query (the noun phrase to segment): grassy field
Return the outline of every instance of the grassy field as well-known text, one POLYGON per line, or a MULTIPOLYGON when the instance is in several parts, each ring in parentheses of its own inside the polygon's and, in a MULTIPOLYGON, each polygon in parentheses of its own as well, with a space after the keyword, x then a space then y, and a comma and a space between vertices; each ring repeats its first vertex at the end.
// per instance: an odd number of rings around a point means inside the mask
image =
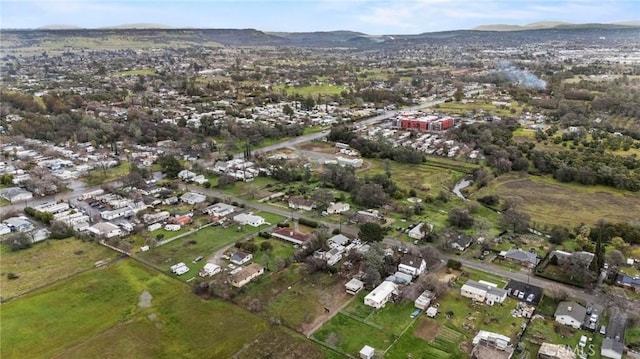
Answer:
POLYGON ((485 112, 503 117, 510 116, 514 116, 522 112, 522 108, 518 106, 518 102, 512 102, 510 107, 500 107, 495 105, 490 102, 480 101, 482 100, 476 100, 476 102, 463 103, 459 102, 453 102, 443 103, 435 106, 437 110, 449 113, 464 114, 485 112), (515 113, 511 113, 511 109, 515 109, 515 113))
MULTIPOLYGON (((190 263, 198 256, 203 256, 206 258, 214 254, 214 252, 241 239, 252 236, 269 225, 264 225, 257 228, 249 226, 243 226, 239 231, 237 226, 231 226, 227 228, 223 228, 219 226, 206 227, 195 233, 173 241, 169 243, 138 254, 139 257, 152 263, 169 272, 171 265, 181 262, 185 262, 191 270, 180 278, 187 280, 196 275, 199 270, 206 264, 206 260, 194 264, 190 263)), ((275 223, 282 220, 282 217, 268 213, 255 213, 264 217, 268 222, 275 223)))
POLYGON ((206 357, 229 358, 238 352, 242 358, 252 357, 252 351, 260 353, 286 343, 288 351, 277 357, 296 358, 295 353, 306 352, 311 358, 322 358, 323 350, 283 330, 268 330, 267 322, 233 305, 215 300, 205 301, 191 294, 189 287, 129 260, 124 260, 105 269, 86 272, 22 299, 3 305, 1 316, 3 327, 3 338, 0 347, 4 358, 47 357, 82 358, 93 357, 114 358, 118 357, 157 358, 163 357, 200 358, 206 357), (150 301, 140 301, 143 292, 150 294, 150 301))
POLYGON ((113 73, 113 75, 118 76, 124 76, 145 75, 155 75, 156 73, 157 72, 153 69, 136 69, 134 70, 128 70, 120 71, 113 73))
POLYGON ((104 170, 97 168, 91 171, 89 176, 82 178, 86 183, 93 186, 111 182, 122 178, 126 176, 129 172, 130 166, 128 162, 122 162, 121 164, 115 167, 104 170))
POLYGON ((567 345, 572 348, 576 347, 582 334, 594 339, 588 344, 593 344, 594 354, 588 358, 600 358, 600 348, 602 340, 601 335, 582 330, 575 330, 569 327, 557 323, 552 319, 535 319, 530 322, 526 332, 525 339, 535 345, 538 345, 544 342, 567 345))
MULTIPOLYGON (((518 143, 531 142, 535 143, 535 148, 538 150, 550 151, 551 152, 565 151, 573 146, 577 148, 585 148, 582 144, 574 145, 572 141, 564 141, 560 143, 554 143, 554 138, 561 138, 562 136, 561 132, 556 133, 553 137, 549 137, 547 140, 539 142, 534 138, 537 130, 525 128, 518 128, 513 133, 513 138, 514 142, 518 143)), ((626 157, 634 155, 636 156, 640 155, 640 149, 631 147, 629 150, 621 150, 613 151, 609 149, 606 149, 606 153, 613 154, 619 156, 626 157)), ((592 138, 591 134, 587 134, 586 139, 587 141, 591 142, 592 138)))
POLYGON ((1 248, 0 261, 1 275, 0 279, 1 297, 7 299, 41 287, 58 280, 95 266, 95 262, 103 260, 111 260, 116 257, 116 253, 104 247, 92 242, 85 242, 72 238, 64 240, 50 240, 35 245, 31 248, 22 251, 12 252, 3 244, 1 248), (11 280, 7 278, 8 273, 16 273, 20 278, 11 280))
POLYGON ((276 91, 282 90, 286 91, 287 95, 298 94, 304 96, 311 96, 316 97, 319 95, 335 95, 339 94, 343 91, 348 91, 348 88, 344 86, 327 84, 322 84, 318 85, 312 85, 297 87, 289 87, 284 85, 280 85, 274 86, 273 90, 276 91))
MULTIPOLYGON (((259 314, 266 318, 276 318, 285 325, 303 333, 313 326, 314 320, 325 314, 324 307, 334 311, 352 297, 344 292, 344 280, 337 276, 331 276, 324 273, 307 274, 303 265, 294 265, 272 274, 267 281, 260 281, 248 287, 244 293, 235 300, 246 308, 252 303, 257 304, 259 314)), ((261 262, 257 258, 255 262, 261 262)), ((256 258, 260 257, 259 253, 256 258)))
POLYGON ((531 220, 539 224, 550 225, 558 224, 572 227, 582 223, 593 225, 600 219, 605 219, 610 222, 632 222, 640 220, 640 193, 622 191, 602 186, 587 186, 571 183, 560 183, 548 177, 531 176, 513 173, 501 176, 486 187, 474 193, 472 198, 477 198, 491 194, 495 194, 502 198, 513 197, 521 202, 520 208, 531 215, 531 220))

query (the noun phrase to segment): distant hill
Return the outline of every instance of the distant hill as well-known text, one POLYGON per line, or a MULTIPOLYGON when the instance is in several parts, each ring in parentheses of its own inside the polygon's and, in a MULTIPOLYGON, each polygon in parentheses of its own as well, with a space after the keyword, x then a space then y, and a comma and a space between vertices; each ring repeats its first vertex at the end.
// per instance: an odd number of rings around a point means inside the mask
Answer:
POLYGON ((587 24, 574 24, 566 22, 556 21, 544 21, 540 22, 536 22, 524 25, 493 24, 489 25, 483 25, 475 27, 471 30, 482 31, 518 31, 542 29, 550 29, 563 28, 567 29, 572 28, 606 28, 629 27, 635 27, 640 26, 640 22, 636 21, 621 22, 608 24, 593 23, 587 24))
POLYGON ((42 26, 36 29, 41 30, 77 30, 82 28, 75 25, 67 24, 51 24, 49 25, 42 26))
POLYGON ((172 27, 165 25, 161 24, 149 23, 132 23, 130 24, 125 24, 99 28, 102 29, 171 29, 172 27))

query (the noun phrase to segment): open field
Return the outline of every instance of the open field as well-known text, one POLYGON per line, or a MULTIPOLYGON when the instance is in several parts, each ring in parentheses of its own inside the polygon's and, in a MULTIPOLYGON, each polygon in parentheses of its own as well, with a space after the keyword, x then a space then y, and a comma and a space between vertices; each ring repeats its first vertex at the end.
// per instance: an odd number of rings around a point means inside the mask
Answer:
POLYGON ((582 223, 593 225, 600 219, 605 219, 610 222, 632 222, 640 220, 640 193, 622 191, 602 186, 586 186, 570 183, 560 183, 548 177, 531 176, 513 173, 504 175, 493 181, 486 187, 474 193, 472 197, 477 198, 495 193, 502 198, 512 197, 519 200, 521 209, 530 214, 532 222, 544 225, 552 225, 557 224, 571 227, 582 223))
MULTIPOLYGON (((0 345, 4 358, 62 357, 67 358, 112 357, 156 358, 162 357, 199 358, 209 357, 228 358, 242 350, 247 343, 251 343, 249 350, 261 351, 265 348, 273 348, 273 343, 287 343, 294 353, 303 351, 313 358, 322 358, 322 350, 284 331, 268 334, 268 323, 233 305, 215 300, 205 301, 191 294, 188 287, 168 277, 152 271, 127 259, 102 270, 93 270, 61 282, 35 294, 4 305, 1 313, 3 326, 3 339, 0 345), (140 295, 146 292, 150 295, 144 301, 140 295)), ((296 356, 283 353, 284 357, 294 358, 296 356)), ((251 357, 250 353, 239 357, 251 357)))
POLYGON ((145 75, 153 75, 157 73, 154 69, 150 69, 146 68, 148 69, 140 69, 130 70, 120 71, 113 73, 113 75, 120 76, 124 76, 145 75))
MULTIPOLYGON (((171 265, 181 262, 185 262, 190 269, 190 271, 181 277, 186 280, 196 275, 199 270, 203 267, 206 261, 202 261, 195 264, 190 263, 198 256, 208 257, 216 251, 241 239, 252 236, 269 225, 264 225, 257 228, 249 226, 243 226, 239 231, 237 226, 231 226, 227 228, 223 228, 219 226, 212 226, 204 228, 193 234, 183 237, 161 246, 153 248, 146 252, 139 253, 138 256, 165 270, 169 271, 171 265)), ((275 223, 282 220, 282 217, 268 213, 257 213, 265 218, 268 222, 275 223)))
POLYGON ((111 182, 122 178, 128 174, 130 166, 128 162, 124 162, 119 165, 115 167, 104 170, 97 168, 93 169, 90 173, 90 175, 82 178, 86 183, 93 186, 111 182))
POLYGON ((39 243, 28 249, 15 252, 11 252, 4 244, 1 248, 0 261, 1 274, 0 278, 1 298, 7 299, 41 287, 74 274, 94 267, 96 262, 104 260, 108 261, 114 259, 118 254, 94 242, 85 242, 72 238, 62 240, 49 240, 45 242, 39 243), (14 273, 18 275, 18 279, 11 280, 7 278, 8 273, 14 273))
MULTIPOLYGON (((534 138, 537 130, 526 128, 518 128, 513 133, 513 140, 517 143, 525 143, 523 142, 535 143, 535 149, 553 152, 565 151, 573 147, 580 149, 587 148, 582 145, 582 143, 574 146, 573 141, 563 141, 559 143, 554 143, 554 139, 563 137, 562 136, 561 132, 557 132, 553 137, 550 137, 546 140, 539 142, 534 138)), ((634 155, 636 156, 640 155, 640 149, 632 147, 626 151, 622 149, 614 151, 607 148, 604 152, 619 156, 626 157, 634 155)), ((591 142, 592 138, 591 134, 587 134, 586 141, 591 142)))
POLYGON ((500 107, 495 105, 490 102, 480 101, 482 100, 476 100, 476 102, 460 103, 462 102, 451 102, 439 104, 435 106, 436 110, 446 113, 465 114, 486 112, 492 114, 503 117, 510 116, 514 116, 518 114, 522 111, 522 108, 518 106, 518 102, 512 102, 510 107, 500 107), (512 108, 515 112, 510 112, 512 108))
POLYGON ((266 318, 276 318, 284 325, 303 333, 314 327, 315 323, 327 314, 324 308, 329 309, 332 313, 352 297, 344 292, 344 280, 337 275, 331 276, 324 273, 306 274, 304 266, 295 264, 287 268, 272 274, 268 280, 262 280, 248 287, 245 292, 234 300, 245 307, 251 306, 258 309, 257 313, 266 318))
POLYGON ((274 86, 274 91, 283 90, 289 95, 298 94, 304 96, 311 96, 316 97, 319 95, 335 95, 339 94, 343 91, 348 91, 348 88, 344 86, 327 84, 322 84, 320 85, 311 85, 299 87, 290 87, 283 85, 274 86))

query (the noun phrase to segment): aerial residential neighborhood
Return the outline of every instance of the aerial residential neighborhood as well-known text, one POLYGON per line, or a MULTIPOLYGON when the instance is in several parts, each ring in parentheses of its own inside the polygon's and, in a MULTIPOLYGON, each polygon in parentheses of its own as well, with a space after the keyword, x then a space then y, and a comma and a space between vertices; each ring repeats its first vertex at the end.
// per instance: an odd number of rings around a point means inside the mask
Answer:
MULTIPOLYGON (((403 19, 447 7, 449 21, 466 10, 438 1, 427 10, 421 2, 384 3, 363 1, 328 5, 282 2, 282 17, 301 23, 330 7, 336 14, 350 7, 361 9, 356 21, 393 23, 395 36, 355 31, 280 32, 289 21, 265 30, 228 28, 135 24, 122 27, 88 28, 62 26, 0 29, 0 358, 342 358, 609 359, 640 358, 640 40, 637 23, 584 19, 580 23, 538 22, 527 25, 478 25, 467 30, 419 31, 403 19)), ((238 3, 187 3, 180 11, 161 2, 158 9, 194 14, 196 7, 214 18, 238 3)), ((118 7, 125 16, 136 16, 147 3, 95 3, 102 13, 118 7)), ((2 21, 13 24, 31 11, 20 2, 8 5, 2 21)), ((470 2, 468 19, 491 15, 470 2)), ((60 14, 90 5, 63 2, 60 14)), ((270 13, 275 3, 264 2, 261 12, 270 13)), ((259 6, 242 1, 246 11, 259 6)))

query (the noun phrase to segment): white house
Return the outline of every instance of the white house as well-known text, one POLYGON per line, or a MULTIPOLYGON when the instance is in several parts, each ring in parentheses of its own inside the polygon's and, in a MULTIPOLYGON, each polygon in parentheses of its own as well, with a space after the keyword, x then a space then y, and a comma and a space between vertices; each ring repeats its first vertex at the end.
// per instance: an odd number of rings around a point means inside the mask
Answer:
POLYGON ((332 214, 341 214, 346 212, 350 210, 350 205, 347 203, 337 202, 339 203, 332 203, 328 206, 327 211, 327 213, 332 214))
POLYGON ((338 234, 333 236, 327 240, 327 243, 330 248, 334 248, 342 246, 346 246, 350 241, 350 238, 347 237, 341 234, 338 234))
POLYGON ((422 239, 424 237, 426 230, 424 229, 426 225, 425 223, 421 222, 416 226, 411 229, 408 234, 410 238, 412 238, 418 240, 422 239))
POLYGON ((289 208, 295 209, 299 209, 307 211, 311 211, 315 208, 315 204, 314 201, 305 198, 301 196, 294 196, 289 198, 288 204, 289 208))
POLYGON ((213 216, 216 217, 224 217, 235 212, 238 208, 232 205, 220 202, 207 207, 203 211, 203 212, 213 216))
POLYGON ((99 222, 87 228, 87 231, 94 234, 98 236, 103 236, 106 238, 110 238, 122 235, 122 230, 117 226, 111 223, 107 222, 99 222))
POLYGON ((360 158, 349 158, 338 156, 336 158, 337 163, 341 166, 350 166, 356 168, 361 168, 363 164, 363 160, 360 158))
POLYGON ((393 295, 398 295, 398 286, 392 282, 384 281, 371 292, 364 298, 364 304, 373 307, 377 309, 384 307, 387 302, 391 299, 393 295))
POLYGON ((423 273, 426 269, 426 262, 423 258, 409 254, 405 254, 402 258, 400 263, 398 266, 398 271, 414 276, 418 276, 423 273))
POLYGON ((586 308, 579 304, 575 302, 569 301, 564 301, 559 303, 554 315, 557 322, 577 329, 581 328, 586 316, 586 308))
POLYGON ((188 192, 183 194, 180 198, 180 200, 188 204, 192 205, 200 203, 206 201, 206 196, 202 194, 192 192, 188 192))
POLYGON ((247 212, 249 213, 241 213, 233 217, 233 220, 241 225, 250 225, 254 227, 257 227, 266 223, 264 218, 260 216, 255 215, 251 212, 247 212))
POLYGON ((20 202, 21 201, 25 201, 33 198, 32 193, 19 187, 11 187, 5 188, 0 190, 0 197, 5 199, 12 203, 20 202))
POLYGON ((231 255, 230 260, 233 263, 238 265, 242 265, 252 260, 253 256, 251 253, 245 253, 241 251, 236 251, 231 255))
POLYGON ((9 228, 11 232, 31 232, 34 228, 33 224, 27 220, 27 218, 23 216, 18 217, 11 217, 4 220, 3 223, 5 225, 9 228))
POLYGON ((205 265, 199 273, 200 278, 201 277, 209 277, 221 272, 221 268, 220 266, 213 263, 206 263, 205 265))
POLYGON ((364 283, 361 281, 355 278, 354 278, 345 284, 345 288, 347 293, 353 295, 355 295, 361 291, 364 287, 364 283))
POLYGON ((503 303, 507 295, 507 291, 503 289, 497 288, 497 285, 489 282, 469 280, 461 287, 460 292, 461 296, 466 297, 478 302, 485 302, 490 305, 497 303, 503 303))
POLYGON ((117 209, 108 211, 106 211, 100 212, 100 214, 101 218, 108 221, 111 220, 124 217, 128 217, 133 215, 136 213, 129 207, 125 207, 117 209))
POLYGON ((230 282, 233 286, 237 287, 241 287, 247 284, 253 279, 258 277, 264 273, 264 267, 256 263, 253 263, 243 268, 231 277, 230 282))
POLYGON ((431 302, 434 297, 434 295, 431 291, 427 290, 425 290, 414 302, 414 306, 419 309, 425 310, 426 309, 430 306, 431 302))
POLYGON ((182 180, 188 180, 194 178, 196 175, 197 174, 186 169, 181 171, 178 174, 178 178, 182 180))

